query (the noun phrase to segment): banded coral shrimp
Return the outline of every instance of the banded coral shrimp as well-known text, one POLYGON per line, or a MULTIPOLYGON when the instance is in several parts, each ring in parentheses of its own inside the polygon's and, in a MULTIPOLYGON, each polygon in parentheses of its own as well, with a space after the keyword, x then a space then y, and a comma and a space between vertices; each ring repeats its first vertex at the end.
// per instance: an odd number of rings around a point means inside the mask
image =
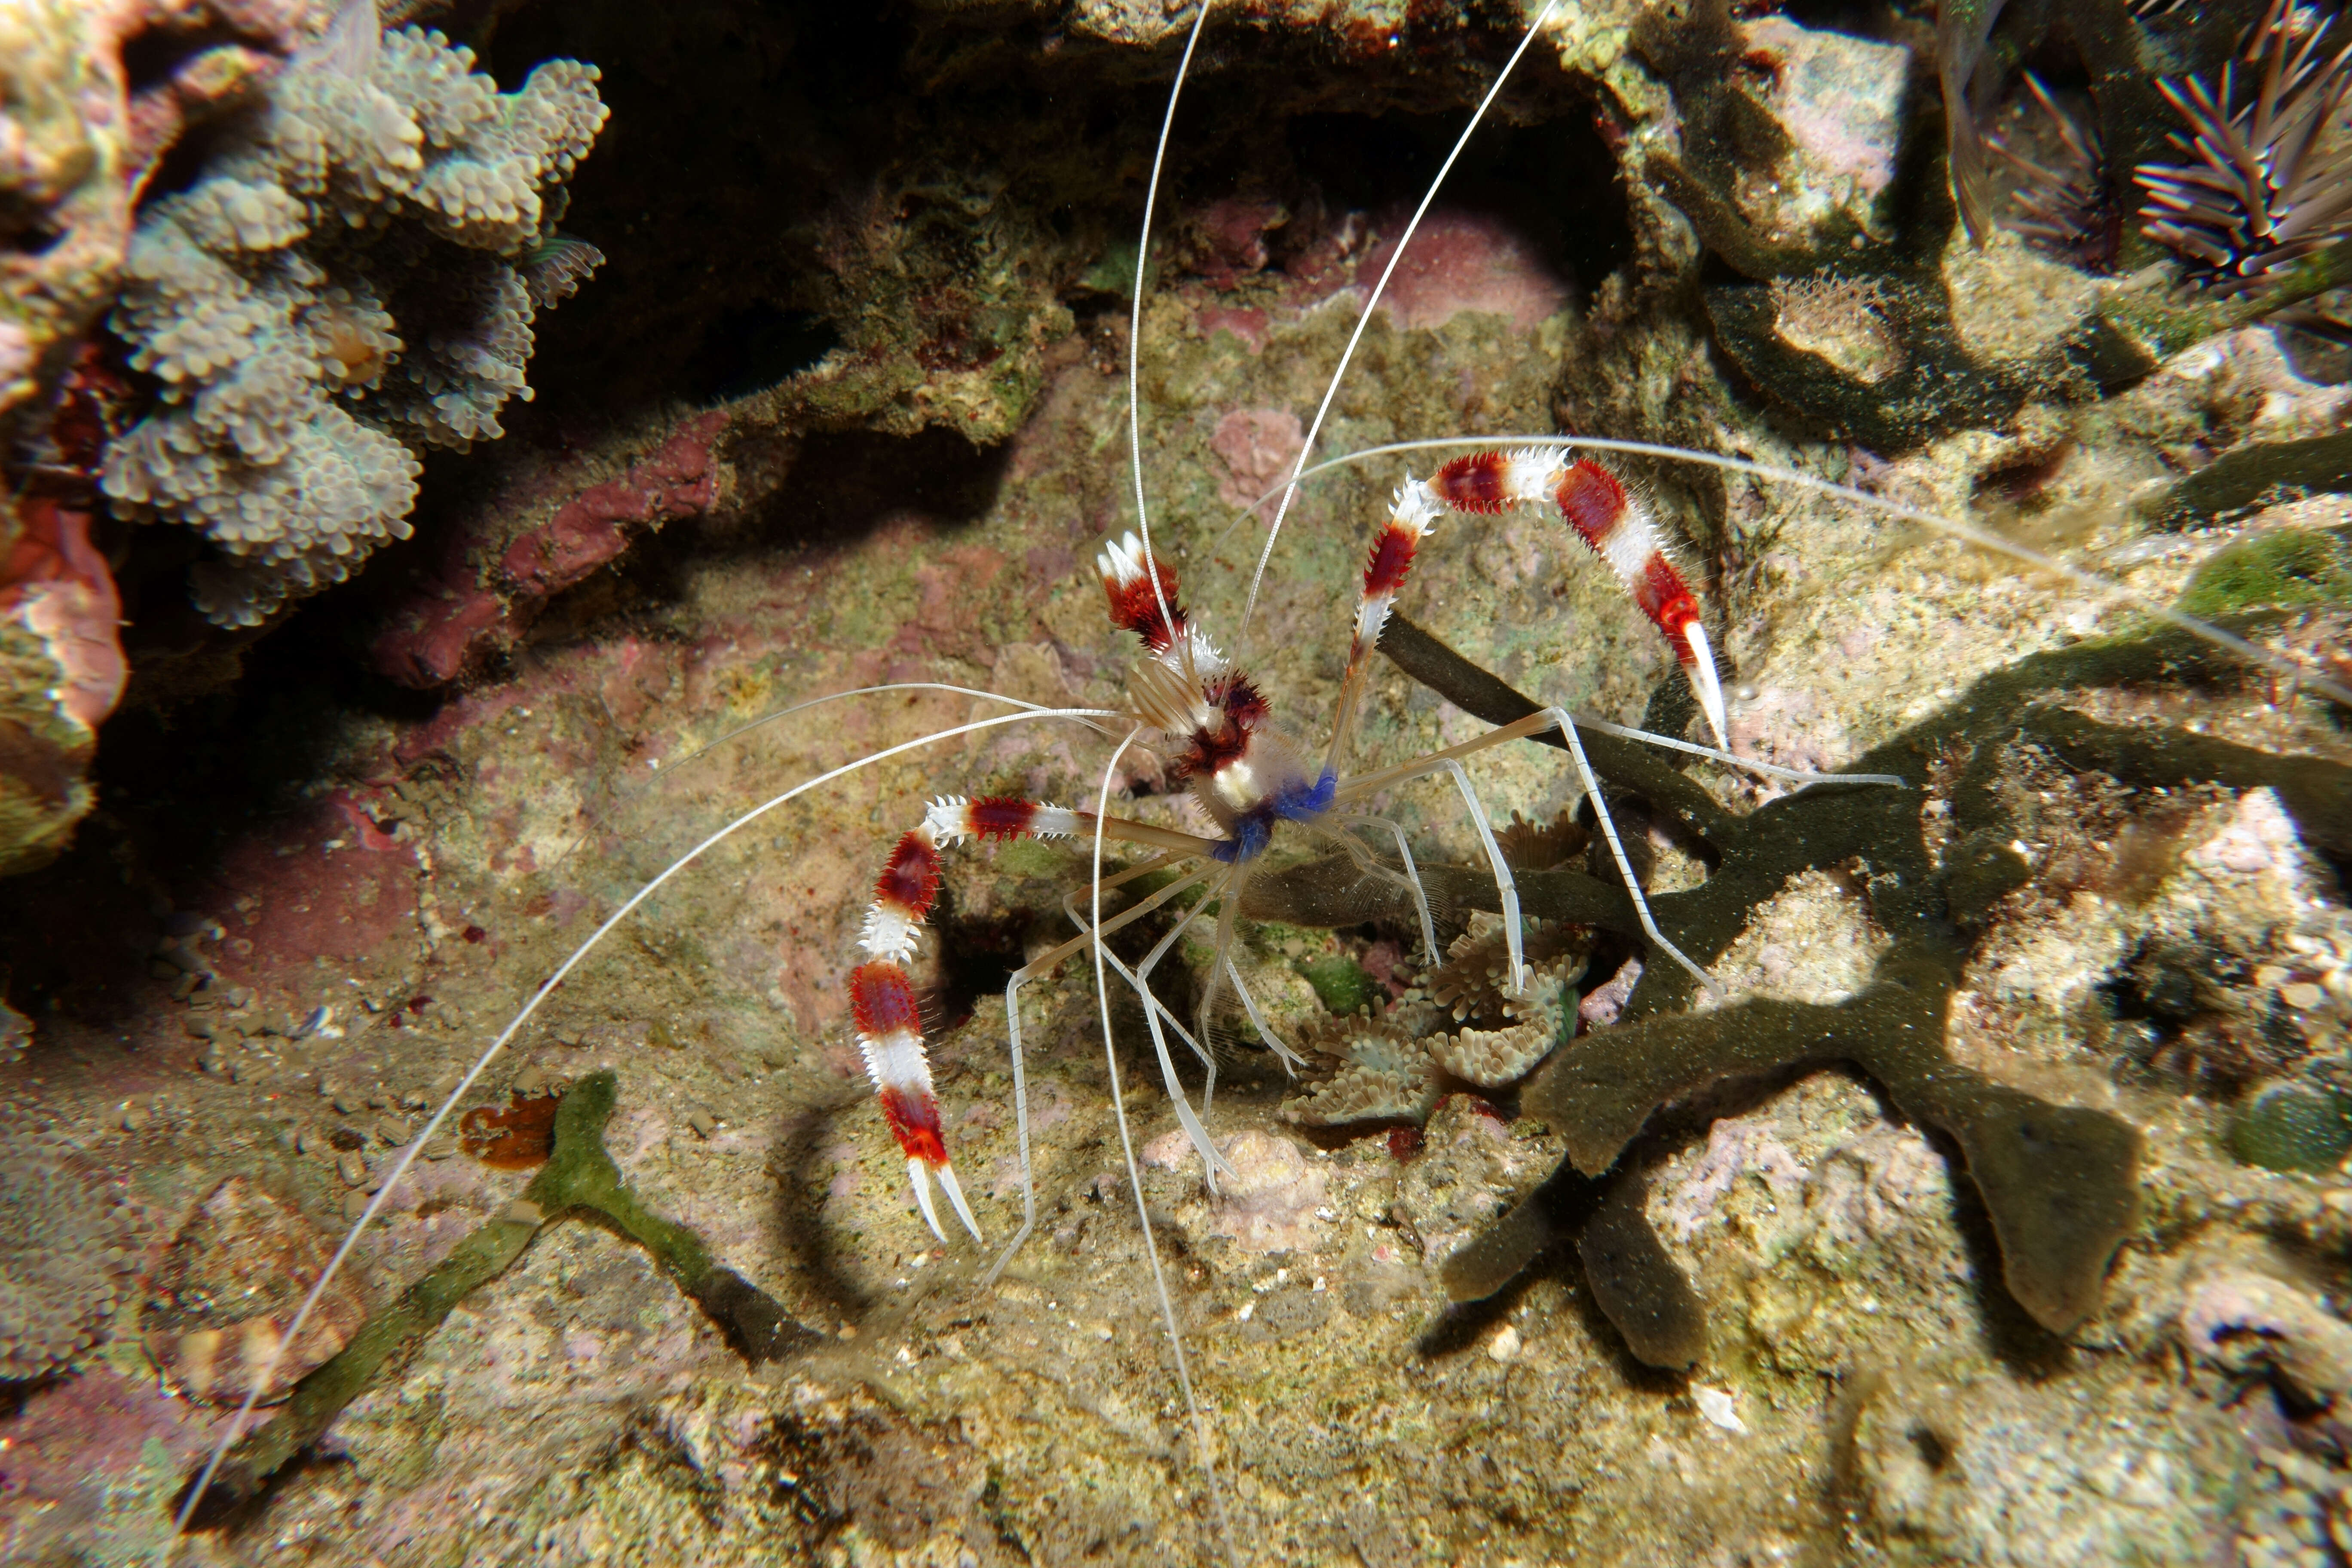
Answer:
MULTIPOLYGON (((1134 572, 1128 569, 1125 563, 1139 558, 1123 552, 1112 557, 1112 577, 1126 581, 1130 585, 1137 583, 1146 583, 1155 587, 1151 610, 1158 612, 1156 622, 1139 607, 1132 606, 1127 611, 1128 617, 1142 624, 1127 629, 1144 631, 1147 636, 1154 624, 1164 628, 1175 619, 1173 605, 1163 607, 1160 602, 1160 594, 1164 591, 1158 587, 1157 574, 1146 572, 1134 572)), ((1107 1029, 1108 1026, 1108 1009, 1104 1005, 1104 994, 1108 987, 1108 981, 1104 975, 1102 968, 1098 967, 1094 977, 1094 997, 1086 1010, 1088 1022, 1107 1029)), ((1482 465, 1474 463, 1453 470, 1462 483, 1474 483, 1479 475, 1492 476, 1503 470, 1504 464, 1482 465)), ((1362 552, 1360 535, 1350 531, 1346 533, 1344 542, 1336 541, 1328 542, 1328 548, 1335 553, 1360 559, 1362 552)), ((1107 708, 1097 707, 1083 709, 1065 708, 1059 710, 1076 717, 1108 718, 1114 716, 1116 710, 1107 708)), ((1349 1527, 1366 1540, 1378 1540, 1378 1518, 1360 1522, 1349 1527)), ((1097 1412, 1097 1416, 1116 1428, 1121 1420, 1127 1420, 1131 1413, 1121 1414, 1106 1406, 1097 1412)), ((1530 484, 1525 488, 1538 489, 1557 489, 1557 484, 1549 480, 1550 467, 1545 459, 1537 459, 1534 465, 1546 475, 1546 481, 1541 484, 1530 484)), ((887 761, 901 753, 896 747, 877 750, 865 760, 868 763, 878 763, 887 761)), ((1000 717, 992 717, 976 722, 993 728, 998 728, 1016 722, 1016 716, 1007 715, 1000 717)), ((1087 886, 1094 889, 1095 896, 1098 898, 1107 882, 1098 870, 1087 879, 1087 886)), ((1180 848, 1189 848, 1197 851, 1204 847, 1203 837, 1195 833, 1189 844, 1171 846, 1180 848)), ((1106 967, 1110 961, 1098 944, 1089 948, 1082 946, 1080 951, 1092 952, 1106 967)), ((693 1425, 688 1421, 682 1424, 673 1423, 673 1440, 689 1443, 698 1440, 690 1436, 682 1439, 675 1438, 675 1431, 686 1430, 693 1425)), ((1157 1012, 1148 1011, 1143 1015, 1145 1022, 1156 1027, 1162 1020, 1157 1012)), ((1070 781, 1072 788, 1086 787, 1094 782, 1082 775, 1070 781)), ((989 826, 994 824, 985 821, 975 824, 967 816, 962 823, 967 826, 989 826)), ((829 774, 821 773, 810 784, 803 787, 813 787, 828 780, 829 774)), ((1097 910, 1091 913, 1090 918, 1093 923, 1101 924, 1102 913, 1097 910)), ((1147 1226, 1138 1232, 1139 1237, 1147 1241, 1152 1233, 1147 1226)), ((1077 827, 1085 825, 1076 818, 1058 825, 1077 827)), ((1309 789, 1318 788, 1320 784, 1319 775, 1307 783, 1309 789)), ((1648 629, 1640 626, 1637 619, 1631 622, 1636 630, 1649 637, 1648 629)), ((1339 678, 1342 687, 1351 683, 1344 671, 1339 678)), ((1210 972, 1213 981, 1222 971, 1213 966, 1210 972)), ((1033 830, 1037 825, 1037 818, 1032 817, 1027 820, 1033 830)), ((1156 830, 1162 833, 1174 833, 1181 830, 1162 828, 1156 830)), ((1358 648, 1359 655, 1369 654, 1369 647, 1358 648)), ((1120 759, 1114 753, 1109 766, 1114 766, 1120 759)), ((1139 348, 1143 335, 1139 333, 1134 341, 1139 348)), ((1108 794, 1108 785, 1101 785, 1097 793, 1108 794)), ((1624 619, 1622 604, 1618 608, 1621 622, 1624 619)), ((784 804, 784 797, 773 797, 777 805, 784 804)), ((394 1192, 393 1186, 389 1183, 383 1190, 387 1193, 394 1192)), ((1191 646, 1188 642, 1174 645, 1179 648, 1191 646)), ((1538 790, 1530 792, 1531 798, 1543 793, 1538 790)), ((988 731, 975 728, 971 732, 983 733, 988 731)), ((1465 523, 1462 531, 1466 533, 1470 525, 1465 523)), ((885 840, 889 836, 887 830, 881 836, 885 840)), ((924 1348, 926 1356, 930 1352, 928 1345, 924 1348)), ((1561 465, 1560 472, 1566 472, 1566 465, 1561 465)), ((1432 552, 1433 558, 1438 553, 1434 547, 1432 552)), ((1101 852, 1098 847, 1094 853, 1098 857, 1101 852)), ((1265 1489, 1264 1483, 1260 1483, 1261 1495, 1265 1489)), ((1310 574, 1302 574, 1302 581, 1308 578, 1310 574)), ((1138 1194, 1139 1201, 1143 1195, 1139 1189, 1138 1194)), ((919 1192, 925 1190, 919 1186, 915 1191, 919 1192)), ((877 1005, 869 1000, 869 1006, 877 1005)), ((1213 853, 1210 857, 1213 861, 1216 858, 1213 853)), ((1282 612, 1278 609, 1273 613, 1277 615, 1282 612)), ((1501 1364, 1501 1359, 1497 1358, 1497 1365, 1501 1364)), ((1382 736, 1383 741, 1392 737, 1382 736)), ((891 1006, 898 1005, 894 1000, 891 1006)), ((1149 1421, 1140 1424, 1148 1426, 1149 1421)), ((1335 779, 1334 789, 1339 784, 1335 779)))

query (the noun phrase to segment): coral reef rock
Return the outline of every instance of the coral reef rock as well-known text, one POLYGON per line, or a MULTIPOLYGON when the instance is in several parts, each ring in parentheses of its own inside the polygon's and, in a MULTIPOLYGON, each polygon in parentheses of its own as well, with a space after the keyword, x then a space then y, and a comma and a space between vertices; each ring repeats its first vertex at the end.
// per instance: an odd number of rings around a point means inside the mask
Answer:
POLYGON ((1993 1375, 1951 1378, 1908 1371, 1871 1380, 1855 1419, 1853 1458, 1866 1523, 1914 1554, 1896 1560, 2019 1565, 2066 1563, 2205 1563, 2218 1560, 2231 1536, 2230 1508, 2250 1466, 2241 1441, 2220 1413, 2188 1395, 2127 1384, 2095 1394, 2085 1378, 2063 1388, 2038 1388, 1993 1375))
POLYGON ((54 1132, 19 1112, 0 1114, 0 1381, 38 1377, 66 1367, 101 1342, 135 1261, 122 1193, 54 1132))
POLYGON ((157 1274, 141 1320, 142 1341, 165 1383, 187 1398, 235 1404, 243 1398, 253 1378, 268 1372, 261 1400, 281 1399, 299 1378, 339 1351, 365 1315, 349 1274, 339 1275, 314 1308, 298 1342, 287 1342, 285 1329, 320 1273, 332 1249, 329 1240, 305 1217, 245 1177, 229 1177, 207 1196, 174 1240, 157 1274))
POLYGON ((115 297, 138 192, 184 127, 240 102, 313 25, 308 0, 32 0, 0 9, 0 876, 34 868, 57 854, 94 800, 85 782, 99 724, 119 699, 126 673, 117 631, 121 611, 107 557, 88 538, 91 510, 81 479, 100 434, 79 393, 77 346, 115 297), (176 40, 172 52, 146 49, 136 74, 125 67, 126 53, 167 34, 176 40))

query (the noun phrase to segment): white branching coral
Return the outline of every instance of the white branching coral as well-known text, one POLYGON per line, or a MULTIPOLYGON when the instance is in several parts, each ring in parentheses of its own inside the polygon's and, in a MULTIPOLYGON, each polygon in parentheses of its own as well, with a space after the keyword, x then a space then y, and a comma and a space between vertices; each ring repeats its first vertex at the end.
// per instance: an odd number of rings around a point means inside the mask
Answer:
POLYGON ((431 31, 382 32, 371 0, 349 0, 321 39, 289 63, 262 103, 226 134, 194 186, 155 202, 142 217, 129 253, 113 328, 131 347, 131 363, 162 384, 157 407, 108 449, 101 482, 121 513, 199 529, 219 550, 194 574, 198 607, 223 626, 256 626, 286 600, 342 579, 384 541, 407 536, 424 447, 462 447, 502 435, 498 415, 509 398, 528 398, 534 311, 569 294, 602 258, 590 246, 554 234, 562 183, 587 153, 606 116, 593 66, 549 60, 510 94, 474 69, 474 55, 431 31))

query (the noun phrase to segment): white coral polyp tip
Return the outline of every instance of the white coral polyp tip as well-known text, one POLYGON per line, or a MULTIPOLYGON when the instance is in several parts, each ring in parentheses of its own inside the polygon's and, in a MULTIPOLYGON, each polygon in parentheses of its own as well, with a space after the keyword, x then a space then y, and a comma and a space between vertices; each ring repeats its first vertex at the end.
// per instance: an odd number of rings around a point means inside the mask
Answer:
POLYGON ((1694 618, 1685 626, 1685 637, 1693 655, 1690 675, 1691 684, 1709 724, 1717 749, 1730 751, 1727 738, 1726 708, 1708 639, 1699 621, 1694 618))

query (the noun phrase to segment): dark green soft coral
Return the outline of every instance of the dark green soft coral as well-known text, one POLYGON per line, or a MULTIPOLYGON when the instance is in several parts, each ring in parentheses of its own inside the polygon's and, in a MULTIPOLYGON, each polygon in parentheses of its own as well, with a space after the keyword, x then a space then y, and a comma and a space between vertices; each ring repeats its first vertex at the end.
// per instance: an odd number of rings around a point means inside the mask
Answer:
MULTIPOLYGON (((2105 1271, 2137 1215, 2139 1134, 2106 1112, 2053 1105, 1951 1062, 1941 1045, 1950 997, 1991 907, 2028 878, 1999 784, 2002 753, 2018 743, 2036 746, 2063 766, 2146 788, 2201 783, 2275 789, 2313 847, 2338 858, 2352 855, 2352 768, 2312 757, 2275 755, 2179 730, 2101 724, 2058 704, 2055 694, 2087 687, 2210 680, 2233 673, 2228 654, 2170 630, 2137 642, 2092 644, 2032 657, 1978 680, 1953 705, 1854 762, 1853 769, 1923 780, 1937 767, 1950 775, 1950 840, 1939 863, 1927 850, 1916 788, 1814 786, 1736 816, 1647 747, 1600 734, 1583 737, 1593 764, 1617 795, 1639 796, 1718 857, 1704 886, 1652 899, 1658 923, 1702 963, 1715 959, 1790 878, 1812 868, 1859 868, 1876 921, 1894 939, 1868 986, 1836 1005, 1748 1001, 1696 1016, 1681 1013, 1696 984, 1674 964, 1650 964, 1614 1028, 1558 1053, 1524 1090, 1521 1105, 1566 1134, 1569 1156, 1555 1177, 1447 1264, 1449 1291, 1465 1300, 1499 1290, 1549 1243, 1574 1236, 1600 1302, 1645 1362, 1686 1366, 1704 1350, 1704 1319, 1695 1294, 1639 1217, 1643 1158, 1623 1159, 1655 1113, 1715 1081, 1843 1060, 1869 1072, 1906 1114, 1945 1130, 1958 1145, 1993 1224, 2010 1293, 2047 1330, 2067 1332, 2097 1309, 2105 1271)), ((1403 898, 1329 861, 1259 878, 1248 895, 1249 912, 1310 924, 1412 918, 1403 898)), ((1414 679, 1490 723, 1509 722, 1538 706, 1397 615, 1381 649, 1414 679)), ((1527 914, 1595 925, 1639 940, 1640 930, 1623 889, 1579 871, 1549 869, 1517 878, 1527 914)), ((1423 867, 1432 900, 1493 910, 1498 901, 1483 869, 1423 867)))

